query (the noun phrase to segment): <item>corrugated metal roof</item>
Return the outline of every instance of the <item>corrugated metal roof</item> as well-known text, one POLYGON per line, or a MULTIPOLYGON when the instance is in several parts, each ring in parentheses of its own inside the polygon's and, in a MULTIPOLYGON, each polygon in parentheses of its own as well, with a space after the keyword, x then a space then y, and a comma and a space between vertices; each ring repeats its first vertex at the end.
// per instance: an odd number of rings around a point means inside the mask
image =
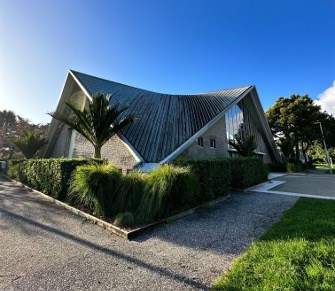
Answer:
POLYGON ((78 72, 71 71, 91 96, 99 91, 104 93, 113 95, 112 102, 118 103, 122 106, 127 104, 129 107, 125 114, 135 114, 139 116, 137 120, 122 130, 122 133, 143 158, 145 162, 157 162, 161 161, 180 146, 225 109, 248 90, 251 86, 237 88, 190 95, 173 95, 157 93, 106 80, 78 72))

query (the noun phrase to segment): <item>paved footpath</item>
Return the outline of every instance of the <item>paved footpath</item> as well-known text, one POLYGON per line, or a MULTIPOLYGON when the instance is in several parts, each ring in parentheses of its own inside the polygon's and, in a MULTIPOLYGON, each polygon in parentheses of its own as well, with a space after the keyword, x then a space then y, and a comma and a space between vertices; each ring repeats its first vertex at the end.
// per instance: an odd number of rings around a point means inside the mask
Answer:
POLYGON ((306 197, 315 198, 330 199, 335 200, 335 175, 325 174, 325 170, 310 170, 309 172, 302 174, 290 174, 274 178, 274 179, 269 182, 259 186, 252 189, 252 191, 266 193, 275 195, 279 194, 282 195, 286 195, 298 197, 306 197))
POLYGON ((128 241, 84 220, 49 202, 32 192, 0 178, 0 290, 152 290, 185 290, 208 289, 216 278, 230 266, 233 259, 238 256, 271 225, 281 217, 283 211, 291 207, 298 198, 286 196, 257 193, 233 194, 229 200, 208 209, 171 223, 157 227, 140 236, 134 241, 128 241))

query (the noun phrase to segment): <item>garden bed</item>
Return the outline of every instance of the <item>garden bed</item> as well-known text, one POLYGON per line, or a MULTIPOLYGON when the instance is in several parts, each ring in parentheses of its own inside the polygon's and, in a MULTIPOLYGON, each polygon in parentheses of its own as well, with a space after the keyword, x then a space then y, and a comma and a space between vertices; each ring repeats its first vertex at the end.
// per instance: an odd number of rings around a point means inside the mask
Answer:
POLYGON ((129 227, 128 228, 124 228, 113 225, 111 219, 106 219, 102 217, 99 218, 93 215, 88 213, 81 207, 77 208, 54 198, 41 192, 34 189, 20 182, 14 180, 4 175, 7 179, 41 196, 45 199, 75 214, 116 234, 120 236, 129 240, 133 239, 140 234, 155 227, 156 226, 167 223, 209 208, 210 207, 223 202, 230 198, 230 194, 212 201, 203 204, 193 208, 178 213, 169 217, 164 218, 152 223, 146 224, 141 225, 133 228, 129 227))

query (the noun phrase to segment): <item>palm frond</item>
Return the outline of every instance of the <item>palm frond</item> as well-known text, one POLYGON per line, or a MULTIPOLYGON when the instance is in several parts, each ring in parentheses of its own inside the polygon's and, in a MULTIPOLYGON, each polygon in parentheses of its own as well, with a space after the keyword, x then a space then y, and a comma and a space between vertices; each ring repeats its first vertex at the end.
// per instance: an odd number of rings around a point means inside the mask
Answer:
POLYGON ((111 103, 112 98, 111 94, 106 96, 103 92, 99 92, 93 95, 92 100, 86 99, 87 107, 81 109, 79 104, 72 100, 65 102, 68 108, 70 109, 74 116, 65 115, 57 112, 48 113, 49 115, 67 125, 75 130, 87 139, 95 148, 98 156, 102 146, 116 133, 135 120, 136 116, 134 115, 125 115, 122 119, 120 118, 128 108, 128 106, 121 107, 116 103, 111 103))

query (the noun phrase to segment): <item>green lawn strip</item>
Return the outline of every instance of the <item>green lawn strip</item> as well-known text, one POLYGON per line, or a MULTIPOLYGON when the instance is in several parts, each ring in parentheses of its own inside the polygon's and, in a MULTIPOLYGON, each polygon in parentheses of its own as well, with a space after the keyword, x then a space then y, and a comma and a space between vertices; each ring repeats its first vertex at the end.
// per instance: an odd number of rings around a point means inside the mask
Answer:
POLYGON ((286 211, 281 220, 277 223, 258 241, 252 244, 246 253, 235 261, 230 271, 220 276, 211 288, 215 290, 335 290, 335 201, 317 199, 301 198, 290 210, 286 211))

